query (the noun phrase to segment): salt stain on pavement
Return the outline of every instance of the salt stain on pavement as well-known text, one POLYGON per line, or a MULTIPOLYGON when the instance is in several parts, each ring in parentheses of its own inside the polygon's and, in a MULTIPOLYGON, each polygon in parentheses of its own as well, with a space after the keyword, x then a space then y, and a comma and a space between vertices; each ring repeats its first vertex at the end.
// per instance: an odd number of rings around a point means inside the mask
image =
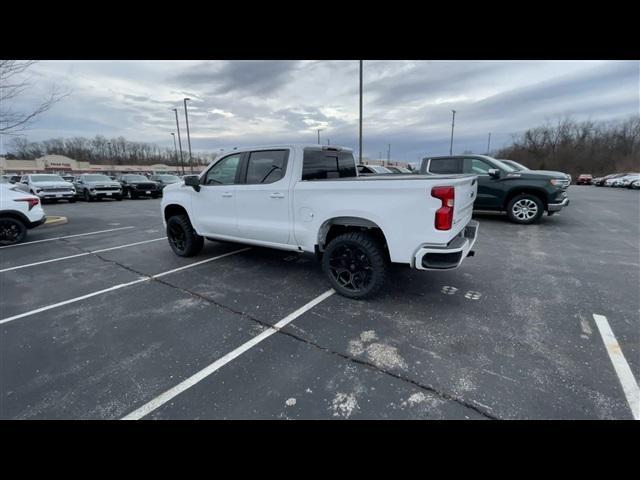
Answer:
POLYGON ((377 342, 370 344, 379 338, 374 330, 369 330, 361 333, 359 339, 349 341, 348 348, 348 353, 355 357, 366 355, 367 359, 377 366, 386 369, 399 368, 405 370, 408 368, 406 361, 398 354, 397 348, 387 344, 377 342))

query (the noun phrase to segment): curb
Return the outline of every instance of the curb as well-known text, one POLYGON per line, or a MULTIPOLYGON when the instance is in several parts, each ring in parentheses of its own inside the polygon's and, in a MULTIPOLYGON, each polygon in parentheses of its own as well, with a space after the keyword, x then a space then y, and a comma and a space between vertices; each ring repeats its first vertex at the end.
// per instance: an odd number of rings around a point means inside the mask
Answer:
POLYGON ((48 216, 45 222, 42 226, 53 226, 60 225, 68 223, 68 221, 67 217, 61 216, 48 216))

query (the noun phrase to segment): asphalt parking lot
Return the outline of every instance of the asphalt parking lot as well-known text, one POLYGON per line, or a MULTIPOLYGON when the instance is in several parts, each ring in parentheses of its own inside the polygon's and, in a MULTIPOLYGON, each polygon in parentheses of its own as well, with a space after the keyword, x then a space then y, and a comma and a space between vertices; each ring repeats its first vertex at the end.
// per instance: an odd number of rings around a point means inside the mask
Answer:
POLYGON ((5 419, 386 419, 633 419, 627 395, 610 357, 593 315, 604 315, 631 370, 636 390, 640 377, 640 191, 571 186, 571 205, 558 215, 543 218, 539 225, 520 227, 495 214, 476 214, 481 226, 474 257, 468 258, 458 271, 436 273, 396 268, 385 292, 373 300, 353 301, 331 293, 318 263, 308 256, 208 241, 200 256, 187 259, 176 257, 167 245, 159 211, 160 199, 45 205, 46 214, 68 216, 68 224, 31 230, 26 244, 0 249, 0 418, 5 419))

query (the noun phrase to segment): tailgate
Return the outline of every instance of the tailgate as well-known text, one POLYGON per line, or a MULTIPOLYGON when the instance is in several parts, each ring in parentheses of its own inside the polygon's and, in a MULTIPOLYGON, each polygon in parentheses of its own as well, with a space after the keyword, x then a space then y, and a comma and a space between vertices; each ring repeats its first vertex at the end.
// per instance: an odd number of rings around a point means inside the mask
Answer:
POLYGON ((453 222, 454 230, 457 230, 461 226, 466 224, 472 218, 473 205, 477 195, 477 175, 460 177, 454 185, 455 191, 454 213, 453 222))

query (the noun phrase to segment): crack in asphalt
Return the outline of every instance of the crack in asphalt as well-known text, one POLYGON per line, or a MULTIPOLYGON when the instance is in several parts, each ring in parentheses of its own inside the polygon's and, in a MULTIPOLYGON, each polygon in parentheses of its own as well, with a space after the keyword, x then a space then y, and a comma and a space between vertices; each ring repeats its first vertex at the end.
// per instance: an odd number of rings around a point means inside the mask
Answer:
MULTIPOLYGON (((232 313, 248 319, 266 328, 274 329, 278 333, 282 334, 329 354, 337 356, 350 362, 358 364, 382 374, 390 376, 401 381, 406 382, 446 400, 454 402, 479 414, 488 419, 499 420, 497 416, 493 415, 464 399, 440 390, 431 385, 423 384, 415 380, 385 369, 370 362, 330 349, 310 340, 276 327, 245 312, 233 309, 206 296, 182 287, 173 284, 163 279, 155 278, 151 275, 138 271, 115 260, 107 259, 96 253, 91 254, 103 261, 120 267, 137 275, 145 277, 153 281, 200 299, 211 305, 216 306, 232 313)), ((86 254, 91 252, 68 242, 63 240, 86 254)))

